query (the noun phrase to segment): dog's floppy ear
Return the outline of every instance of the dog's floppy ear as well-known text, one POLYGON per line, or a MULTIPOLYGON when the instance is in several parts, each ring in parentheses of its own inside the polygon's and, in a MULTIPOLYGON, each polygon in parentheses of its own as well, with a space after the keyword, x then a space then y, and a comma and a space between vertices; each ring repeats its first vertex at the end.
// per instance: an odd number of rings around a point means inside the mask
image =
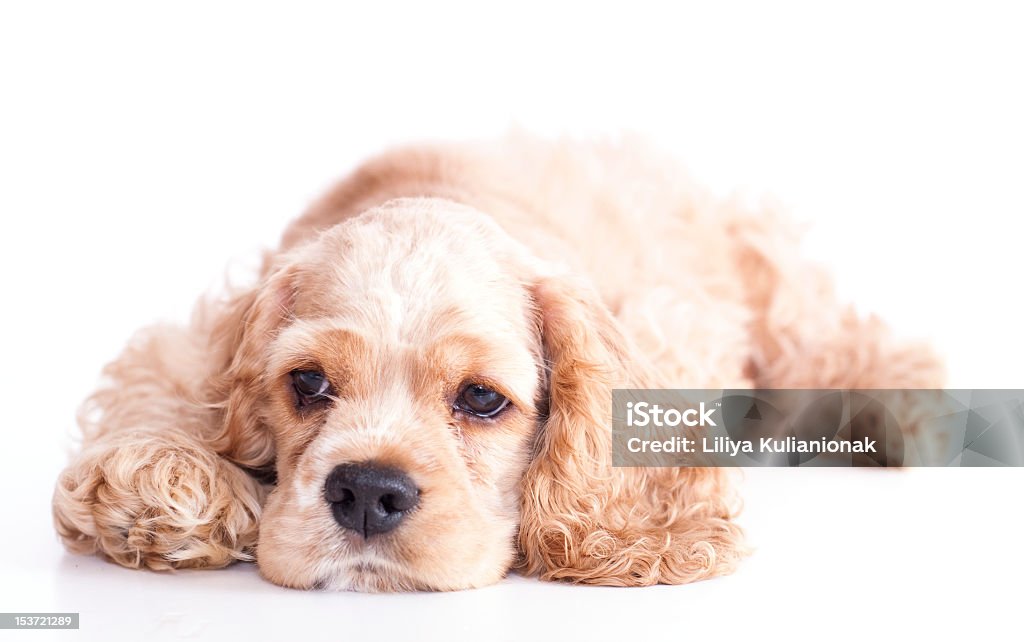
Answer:
POLYGON ((534 458, 524 478, 520 531, 521 569, 528 574, 583 583, 628 586, 686 582, 728 572, 743 553, 741 530, 731 521, 733 497, 723 470, 706 468, 612 468, 611 389, 618 387, 650 388, 659 384, 651 366, 639 355, 592 288, 565 277, 542 278, 533 288, 548 373, 548 412, 539 433, 534 458))
POLYGON ((256 469, 265 469, 273 464, 275 453, 273 437, 264 424, 260 411, 260 401, 264 396, 267 347, 288 317, 294 296, 292 273, 288 268, 270 269, 257 287, 237 295, 213 313, 211 321, 211 353, 220 354, 221 370, 212 374, 210 389, 216 397, 213 403, 221 412, 218 428, 208 442, 215 451, 240 465, 256 469))

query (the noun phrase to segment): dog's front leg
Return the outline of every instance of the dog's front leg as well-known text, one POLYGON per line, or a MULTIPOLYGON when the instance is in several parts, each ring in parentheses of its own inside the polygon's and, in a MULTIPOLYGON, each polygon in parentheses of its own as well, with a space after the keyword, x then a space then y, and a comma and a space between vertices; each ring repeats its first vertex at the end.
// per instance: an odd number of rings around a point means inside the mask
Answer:
POLYGON ((143 430, 113 434, 86 447, 63 472, 56 488, 53 507, 58 532, 68 550, 78 553, 98 553, 126 567, 155 569, 221 567, 238 560, 251 560, 257 537, 263 492, 258 482, 184 432, 143 430))

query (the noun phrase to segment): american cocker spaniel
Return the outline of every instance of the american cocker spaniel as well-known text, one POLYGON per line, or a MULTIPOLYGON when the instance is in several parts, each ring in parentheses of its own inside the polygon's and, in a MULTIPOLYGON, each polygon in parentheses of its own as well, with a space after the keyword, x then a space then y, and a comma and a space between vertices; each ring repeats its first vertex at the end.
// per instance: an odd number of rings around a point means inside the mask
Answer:
POLYGON ((926 350, 893 341, 883 325, 837 304, 823 272, 796 256, 796 234, 774 213, 714 200, 686 180, 672 163, 640 145, 564 143, 511 139, 501 143, 423 146, 394 150, 365 163, 286 229, 279 247, 267 256, 256 284, 226 297, 200 301, 188 326, 156 326, 141 331, 105 370, 105 382, 82 409, 83 447, 60 477, 53 502, 57 531, 70 551, 99 554, 133 569, 213 568, 255 559, 264 578, 284 586, 375 591, 463 589, 495 583, 512 569, 549 580, 621 586, 683 583, 731 572, 745 552, 728 471, 712 468, 620 468, 611 466, 611 390, 617 387, 660 388, 934 387, 941 381, 940 368, 926 350))

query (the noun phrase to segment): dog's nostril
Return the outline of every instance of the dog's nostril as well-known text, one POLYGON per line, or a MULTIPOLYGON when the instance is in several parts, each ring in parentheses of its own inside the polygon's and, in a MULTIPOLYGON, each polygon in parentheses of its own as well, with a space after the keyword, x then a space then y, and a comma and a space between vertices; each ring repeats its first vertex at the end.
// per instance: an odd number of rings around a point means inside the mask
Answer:
POLYGON ((419 490, 414 483, 402 470, 365 463, 361 464, 348 464, 337 466, 328 476, 325 486, 325 497, 331 506, 333 516, 339 525, 367 537, 394 529, 419 502, 419 490))

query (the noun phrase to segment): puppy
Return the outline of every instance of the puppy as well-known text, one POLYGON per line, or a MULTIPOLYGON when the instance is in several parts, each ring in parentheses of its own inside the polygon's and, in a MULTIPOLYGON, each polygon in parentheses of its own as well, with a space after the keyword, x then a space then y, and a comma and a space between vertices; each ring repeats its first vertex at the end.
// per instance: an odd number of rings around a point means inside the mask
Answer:
POLYGON ((56 529, 69 551, 99 554, 130 568, 214 568, 255 559, 264 578, 287 587, 376 591, 465 589, 495 583, 512 569, 549 580, 621 586, 683 583, 729 573, 746 552, 726 471, 709 468, 617 468, 611 466, 611 389, 618 387, 651 388, 934 387, 941 381, 940 367, 925 349, 892 342, 884 326, 837 304, 821 271, 797 258, 795 234, 777 215, 715 201, 689 183, 672 163, 640 145, 557 143, 512 139, 493 145, 434 145, 393 150, 360 167, 286 229, 279 248, 268 254, 256 284, 224 300, 202 300, 187 327, 159 326, 143 330, 105 371, 105 383, 82 408, 84 445, 58 480, 53 503, 56 529))

